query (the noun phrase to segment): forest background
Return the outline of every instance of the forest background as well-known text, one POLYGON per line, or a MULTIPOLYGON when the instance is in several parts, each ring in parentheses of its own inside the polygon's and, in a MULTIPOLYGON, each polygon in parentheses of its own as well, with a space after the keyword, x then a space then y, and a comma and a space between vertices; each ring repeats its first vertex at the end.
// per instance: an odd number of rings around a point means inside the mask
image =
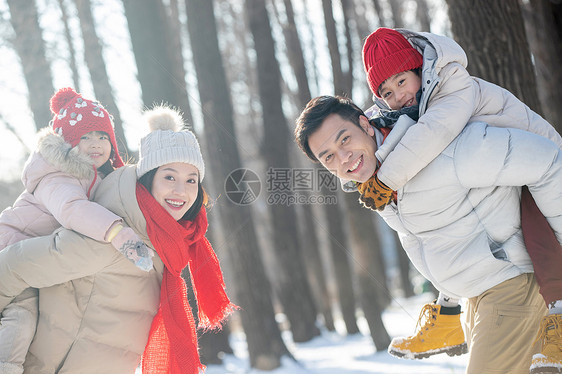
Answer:
POLYGON ((409 297, 431 288, 410 265, 395 236, 373 213, 359 207, 355 195, 342 193, 336 180, 306 159, 291 141, 295 118, 313 96, 331 94, 347 95, 365 109, 372 104, 361 63, 361 49, 364 38, 379 26, 403 27, 418 31, 430 31, 452 37, 467 51, 470 73, 507 88, 561 131, 562 121, 562 3, 554 0, 82 0, 0 0, 0 209, 10 206, 23 188, 18 179, 25 160, 34 147, 36 131, 48 125, 51 118, 48 103, 56 89, 71 86, 89 98, 97 98, 113 116, 120 149, 134 163, 139 139, 148 131, 142 121, 141 110, 163 102, 177 107, 201 141, 207 167, 205 186, 212 196, 209 237, 223 264, 232 300, 242 308, 221 334, 205 333, 199 338, 205 363, 219 363, 223 352, 232 352, 227 335, 233 330, 244 332, 251 367, 266 370, 276 369, 289 352, 281 334, 287 331, 294 342, 308 342, 324 330, 351 335, 361 333, 357 318, 364 318, 375 349, 384 351, 391 340, 380 315, 396 297, 409 297))

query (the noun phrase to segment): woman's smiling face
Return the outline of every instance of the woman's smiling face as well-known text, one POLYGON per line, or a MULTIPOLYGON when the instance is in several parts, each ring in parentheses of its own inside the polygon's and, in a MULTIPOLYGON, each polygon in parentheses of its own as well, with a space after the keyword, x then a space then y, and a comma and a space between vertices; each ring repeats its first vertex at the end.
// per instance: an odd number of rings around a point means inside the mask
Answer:
POLYGON ((156 200, 176 221, 181 219, 193 204, 198 196, 199 173, 197 168, 193 165, 181 162, 176 162, 163 165, 158 168, 154 176, 151 193, 156 200))

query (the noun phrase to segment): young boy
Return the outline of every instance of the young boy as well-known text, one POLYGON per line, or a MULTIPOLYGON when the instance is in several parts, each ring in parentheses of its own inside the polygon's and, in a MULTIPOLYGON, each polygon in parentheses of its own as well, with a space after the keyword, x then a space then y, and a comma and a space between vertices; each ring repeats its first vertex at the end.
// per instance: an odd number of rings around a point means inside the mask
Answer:
MULTIPOLYGON (((556 144, 540 136, 516 129, 492 127, 482 121, 468 124, 450 145, 399 190, 391 193, 389 204, 379 212, 392 229, 398 232, 404 249, 417 269, 442 292, 456 298, 467 297, 467 332, 470 351, 467 373, 527 373, 533 354, 540 349, 532 343, 540 321, 546 312, 532 270, 532 264, 523 244, 521 222, 519 218, 521 186, 527 186, 558 237, 562 239, 562 152, 556 144)), ((379 167, 398 146, 416 122, 403 115, 391 130, 375 127, 359 108, 345 98, 324 96, 312 100, 298 118, 294 136, 299 146, 313 161, 320 161, 325 168, 340 178, 357 181, 361 192, 363 184, 368 184, 379 167)), ((426 334, 440 319, 441 307, 433 305, 427 309, 428 322, 419 335, 426 334)))
MULTIPOLYGON (((467 123, 481 121, 500 127, 515 127, 542 135, 561 147, 562 139, 552 126, 505 89, 470 75, 466 72, 467 58, 461 47, 451 39, 433 34, 380 28, 366 39, 363 49, 363 61, 369 86, 375 97, 376 106, 399 110, 415 111, 419 117, 416 124, 409 128, 394 150, 388 154, 377 173, 366 183, 359 185, 361 200, 373 209, 382 210, 391 200, 392 192, 400 189, 449 145, 452 140, 461 132, 467 123)), ((533 246, 528 244, 527 248, 535 266, 542 294, 549 308, 550 316, 545 318, 541 335, 543 342, 543 354, 535 357, 532 368, 537 374, 547 366, 560 371, 562 360, 561 346, 562 342, 562 284, 557 267, 549 264, 562 264, 562 251, 553 234, 543 227, 551 239, 546 245, 533 246)), ((404 339, 395 339, 388 350, 393 354, 415 358, 420 358, 456 347, 459 343, 460 323, 450 323, 452 316, 443 316, 444 324, 431 324, 422 339, 419 331, 417 335, 404 339), (456 336, 450 344, 445 337, 451 335, 456 336)), ((440 294, 437 304, 441 314, 448 313, 459 316, 458 300, 440 294)), ((522 203, 523 223, 535 221, 527 215, 534 210, 536 219, 539 210, 530 209, 534 204, 525 204, 530 198, 527 192, 523 190, 522 203)), ((533 236, 527 235, 525 241, 534 241, 533 236)))

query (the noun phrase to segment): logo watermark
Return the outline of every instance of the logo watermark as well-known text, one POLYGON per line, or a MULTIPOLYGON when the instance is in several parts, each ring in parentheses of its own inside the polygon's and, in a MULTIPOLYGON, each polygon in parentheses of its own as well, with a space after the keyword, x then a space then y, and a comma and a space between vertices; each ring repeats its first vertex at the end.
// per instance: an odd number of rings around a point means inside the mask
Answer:
POLYGON ((259 196, 261 189, 261 181, 258 175, 251 170, 241 168, 233 171, 228 175, 225 181, 225 186, 224 186, 226 194, 230 201, 238 205, 247 205, 253 203, 259 196))
POLYGON ((288 206, 295 205, 322 204, 328 204, 332 205, 337 203, 337 197, 334 195, 308 195, 296 193, 277 192, 269 194, 266 202, 270 205, 284 205, 288 206))
POLYGON ((320 204, 336 204, 337 200, 336 193, 338 186, 337 178, 326 169, 310 168, 269 168, 267 171, 267 191, 269 194, 266 202, 271 205, 284 205, 289 206, 293 205, 320 204))
MULTIPOLYGON (((339 183, 336 177, 327 170, 316 168, 276 168, 270 167, 266 173, 266 190, 267 194, 266 201, 268 205, 284 205, 288 206, 295 205, 320 204, 337 204, 336 194, 339 183)), ((261 189, 261 181, 258 175, 250 169, 237 169, 230 173, 225 182, 225 191, 229 200, 238 205, 249 205, 258 199, 261 189)))

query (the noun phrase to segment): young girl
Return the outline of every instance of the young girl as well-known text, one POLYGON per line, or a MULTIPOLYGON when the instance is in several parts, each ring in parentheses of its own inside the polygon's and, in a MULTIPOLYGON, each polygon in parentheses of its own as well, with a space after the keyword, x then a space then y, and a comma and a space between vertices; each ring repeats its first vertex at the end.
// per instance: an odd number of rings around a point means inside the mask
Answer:
MULTIPOLYGON (((363 49, 363 60, 369 86, 375 97, 376 107, 414 114, 418 122, 409 129, 398 145, 387 157, 374 176, 367 182, 357 186, 363 201, 369 201, 370 207, 381 211, 392 199, 392 192, 399 189, 447 147, 469 122, 484 121, 493 126, 520 128, 546 137, 561 147, 562 138, 550 124, 505 89, 470 75, 466 72, 467 58, 461 47, 451 39, 433 34, 379 28, 366 39, 363 49)), ((543 355, 537 355, 533 360, 533 367, 559 367, 562 363, 561 339, 562 331, 562 282, 558 281, 559 272, 553 264, 561 264, 562 252, 549 227, 545 223, 540 230, 548 234, 551 239, 548 245, 533 246, 528 244, 527 248, 533 261, 541 292, 548 306, 551 315, 545 318, 542 329, 543 355), (540 281, 543 276, 549 283, 540 281)), ((409 357, 423 357, 450 350, 452 354, 464 341, 460 329, 458 301, 440 295, 437 302, 431 309, 438 312, 437 316, 445 322, 442 326, 433 321, 427 326, 431 332, 404 339, 396 339, 388 349, 392 354, 409 357), (455 336, 454 341, 448 342, 446 336, 455 336)), ((524 188, 522 199, 522 221, 524 231, 531 211, 526 204, 531 195, 524 188)), ((398 117, 395 113, 386 113, 382 110, 382 122, 391 122, 398 117)), ((538 235, 538 227, 524 233, 538 235)), ((545 221, 534 212, 536 219, 545 221)), ((524 237, 527 243, 533 238, 524 237)))
MULTIPOLYGON (((89 200, 103 176, 122 166, 123 162, 119 154, 109 113, 98 102, 87 100, 70 88, 65 88, 58 91, 51 99, 51 109, 54 114, 51 127, 40 131, 37 148, 28 159, 22 175, 25 190, 11 207, 4 210, 0 216, 0 249, 25 239, 52 234, 59 227, 69 228, 102 242, 111 242, 115 248, 126 256, 140 268, 146 271, 152 270, 152 261, 147 248, 131 229, 121 229, 122 218, 103 207, 89 200), (131 248, 140 251, 144 256, 133 258, 125 252, 131 248)), ((2 313, 0 328, 0 372, 5 373, 21 373, 25 356, 34 334, 37 321, 37 290, 29 288, 18 296, 2 313)))
POLYGON ((201 184, 205 174, 205 167, 197 140, 191 131, 172 131, 184 125, 178 113, 168 108, 149 111, 147 117, 155 130, 141 140, 138 166, 128 165, 116 170, 103 180, 95 193, 94 200, 124 218, 124 223, 140 236, 156 253, 154 257, 154 271, 142 272, 105 243, 94 240, 69 230, 62 229, 49 236, 22 241, 0 252, 0 311, 5 307, 13 295, 32 284, 39 288, 40 304, 37 331, 28 353, 24 366, 28 373, 134 374, 142 358, 143 373, 198 374, 202 369, 197 349, 197 336, 193 317, 187 301, 185 281, 181 277, 182 270, 189 265, 197 300, 200 326, 204 328, 218 327, 235 306, 228 300, 218 259, 205 236, 208 224, 205 206, 206 195, 201 184))

